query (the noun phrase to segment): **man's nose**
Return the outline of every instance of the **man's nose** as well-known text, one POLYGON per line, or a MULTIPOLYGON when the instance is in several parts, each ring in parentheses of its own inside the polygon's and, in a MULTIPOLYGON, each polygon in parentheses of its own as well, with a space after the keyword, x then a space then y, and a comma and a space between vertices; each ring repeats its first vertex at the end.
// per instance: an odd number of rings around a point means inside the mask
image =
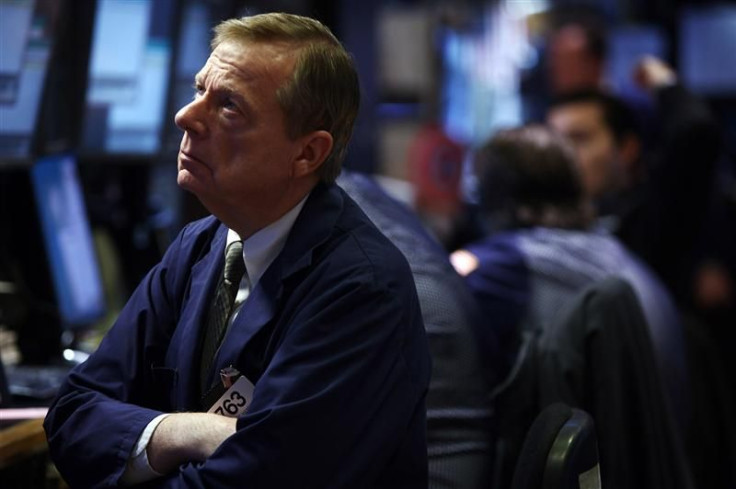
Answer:
POLYGON ((175 122, 178 127, 189 134, 191 136, 202 136, 206 134, 207 127, 203 120, 204 110, 204 102, 201 98, 197 98, 180 109, 175 116, 175 122))

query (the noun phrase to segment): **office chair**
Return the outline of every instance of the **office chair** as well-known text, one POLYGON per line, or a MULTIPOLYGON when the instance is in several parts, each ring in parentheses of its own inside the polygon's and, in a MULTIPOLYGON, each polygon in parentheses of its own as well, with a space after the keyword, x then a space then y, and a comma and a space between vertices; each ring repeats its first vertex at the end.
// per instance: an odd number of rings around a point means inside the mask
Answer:
POLYGON ((510 489, 601 489, 599 470, 597 440, 593 420, 585 411, 571 408, 564 403, 555 403, 546 407, 537 417, 527 433, 516 467, 510 489))
POLYGON ((537 394, 541 407, 558 401, 583 409, 595 419, 602 481, 605 487, 620 487, 630 489, 690 489, 694 487, 681 436, 657 366, 657 359, 638 298, 629 284, 617 278, 610 278, 594 284, 582 292, 572 304, 567 313, 540 338, 536 368, 539 378, 537 394))
MULTIPOLYGON (((660 377, 645 318, 637 297, 628 283, 614 277, 594 284, 582 291, 550 325, 524 345, 515 374, 494 397, 497 416, 496 424, 499 435, 494 463, 496 487, 509 488, 515 475, 529 428, 544 407, 559 402, 586 411, 595 421, 602 487, 637 489, 694 489, 693 483, 682 440, 660 377)), ((547 487, 538 484, 517 487, 547 487)))

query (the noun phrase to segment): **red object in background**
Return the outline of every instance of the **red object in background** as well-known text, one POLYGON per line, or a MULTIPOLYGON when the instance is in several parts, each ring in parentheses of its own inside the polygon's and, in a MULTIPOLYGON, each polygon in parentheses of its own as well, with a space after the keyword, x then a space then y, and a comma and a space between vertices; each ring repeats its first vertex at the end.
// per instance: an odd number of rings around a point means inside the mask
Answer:
POLYGON ((465 150, 461 145, 449 138, 438 124, 430 124, 421 129, 409 149, 408 157, 409 169, 409 178, 415 189, 415 207, 420 213, 454 215, 460 209, 460 186, 465 150))

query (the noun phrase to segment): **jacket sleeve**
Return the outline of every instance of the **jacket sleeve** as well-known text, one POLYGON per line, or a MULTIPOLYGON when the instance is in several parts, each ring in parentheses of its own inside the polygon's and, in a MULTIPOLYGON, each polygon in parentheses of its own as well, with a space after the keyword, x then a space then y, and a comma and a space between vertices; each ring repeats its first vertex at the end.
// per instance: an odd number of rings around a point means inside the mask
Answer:
POLYGON ((338 488, 376 487, 383 471, 401 450, 417 454, 415 467, 406 467, 407 473, 421 466, 425 475, 400 487, 426 487, 425 398, 429 377, 429 355, 412 280, 376 281, 374 274, 353 269, 330 275, 328 280, 320 280, 321 288, 307 282, 291 295, 299 297, 296 306, 287 305, 282 313, 289 318, 286 328, 277 332, 272 339, 273 358, 256 384, 253 401, 247 413, 238 420, 236 433, 222 443, 215 453, 202 464, 187 464, 173 475, 150 482, 146 487, 157 488, 338 488))
POLYGON ((525 259, 517 247, 512 235, 502 234, 469 246, 468 250, 477 257, 479 263, 478 268, 466 276, 466 282, 475 298, 481 312, 480 328, 478 335, 481 350, 485 352, 483 359, 485 372, 490 385, 497 386, 507 377, 516 360, 521 339, 521 323, 527 308, 530 292, 530 283, 525 259))
POLYGON ((136 441, 148 422, 161 413, 162 401, 157 401, 157 394, 165 389, 160 384, 166 381, 165 376, 154 377, 151 366, 156 364, 163 355, 176 322, 175 285, 177 281, 176 272, 172 266, 179 258, 183 232, 158 265, 152 269, 135 291, 95 353, 85 362, 72 371, 53 403, 44 423, 52 459, 69 485, 76 488, 93 487, 109 487, 117 484, 136 441))

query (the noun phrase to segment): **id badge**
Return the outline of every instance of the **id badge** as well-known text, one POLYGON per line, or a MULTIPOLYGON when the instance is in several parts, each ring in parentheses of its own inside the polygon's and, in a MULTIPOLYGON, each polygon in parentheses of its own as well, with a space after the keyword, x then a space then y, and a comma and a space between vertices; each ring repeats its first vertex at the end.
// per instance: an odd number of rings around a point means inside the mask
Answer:
POLYGON ((252 400, 254 388, 254 385, 242 374, 212 406, 208 412, 222 415, 228 417, 238 417, 246 412, 252 400))

